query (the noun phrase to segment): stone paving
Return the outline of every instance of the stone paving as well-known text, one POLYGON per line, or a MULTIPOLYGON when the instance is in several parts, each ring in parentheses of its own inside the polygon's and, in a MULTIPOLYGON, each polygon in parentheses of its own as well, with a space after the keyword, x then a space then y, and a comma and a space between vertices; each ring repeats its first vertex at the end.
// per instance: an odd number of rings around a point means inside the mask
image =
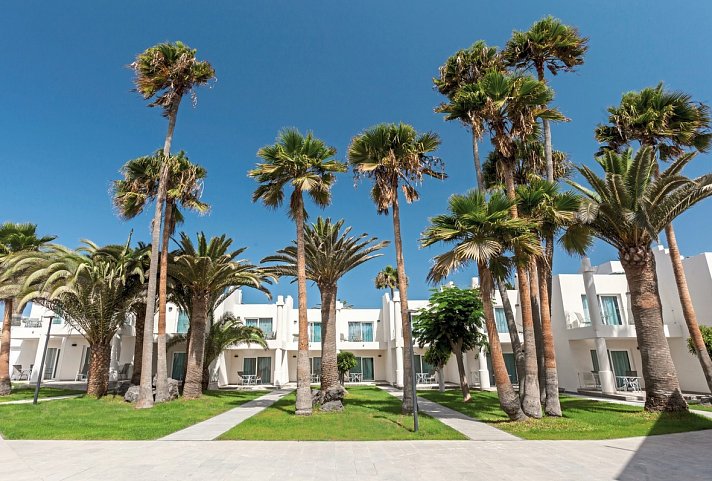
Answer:
MULTIPOLYGON (((472 440, 483 441, 515 441, 521 439, 511 434, 505 432, 485 423, 476 420, 464 414, 418 396, 418 403, 419 411, 427 414, 463 434, 472 440)), ((403 394, 401 390, 396 389, 390 386, 377 386, 397 397, 402 398, 403 394)))
POLYGON ((271 392, 209 419, 173 433, 160 439, 159 441, 207 441, 215 439, 222 434, 238 424, 268 407, 285 395, 292 391, 292 389, 282 389, 271 392))

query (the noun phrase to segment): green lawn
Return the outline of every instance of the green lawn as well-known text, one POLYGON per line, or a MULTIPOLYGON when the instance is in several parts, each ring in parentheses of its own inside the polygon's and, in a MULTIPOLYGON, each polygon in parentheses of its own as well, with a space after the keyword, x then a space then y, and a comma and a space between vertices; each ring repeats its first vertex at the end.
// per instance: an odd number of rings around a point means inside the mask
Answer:
POLYGON ((500 409, 496 392, 472 392, 472 403, 463 404, 460 390, 450 390, 443 393, 436 391, 422 391, 419 395, 477 419, 491 424, 500 429, 525 439, 537 440, 592 439, 605 439, 673 433, 706 429, 712 429, 712 420, 693 414, 676 415, 670 414, 653 414, 644 412, 640 407, 621 404, 595 401, 581 398, 562 396, 561 403, 564 416, 560 418, 546 417, 540 420, 531 420, 524 422, 509 422, 506 416, 500 409))
POLYGON ((690 404, 690 409, 706 411, 712 411, 712 405, 691 404, 690 404))
POLYGON ((315 412, 310 417, 298 417, 294 415, 295 405, 295 394, 291 393, 257 415, 249 419, 222 435, 219 439, 236 440, 392 440, 425 439, 457 440, 466 439, 463 435, 434 419, 424 415, 420 416, 419 433, 413 433, 413 418, 400 413, 401 401, 376 387, 364 386, 355 386, 348 389, 348 394, 344 401, 345 408, 342 413, 315 412))
POLYGON ((36 405, 28 404, 0 406, 0 434, 7 439, 98 439, 133 440, 156 439, 216 415, 262 395, 266 391, 228 391, 222 392, 212 391, 204 394, 201 399, 189 401, 181 399, 172 402, 156 405, 153 409, 135 410, 133 405, 125 402, 122 397, 109 395, 99 400, 84 397, 46 402, 36 405))
MULTIPOLYGON (((33 399, 34 395, 35 386, 27 384, 20 384, 18 385, 13 385, 11 394, 9 395, 0 397, 0 403, 11 401, 33 399)), ((39 398, 71 395, 82 394, 82 391, 68 389, 48 387, 40 387, 39 398)))

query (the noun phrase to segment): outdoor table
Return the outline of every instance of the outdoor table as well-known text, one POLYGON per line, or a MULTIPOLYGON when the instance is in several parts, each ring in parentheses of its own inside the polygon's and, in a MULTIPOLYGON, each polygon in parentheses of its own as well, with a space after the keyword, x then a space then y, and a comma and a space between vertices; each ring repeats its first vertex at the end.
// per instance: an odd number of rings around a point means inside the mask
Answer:
POLYGON ((417 373, 416 376, 416 383, 420 384, 423 383, 429 383, 429 379, 430 377, 428 373, 417 373))
POLYGON ((244 381, 244 385, 245 384, 249 385, 256 384, 256 377, 258 376, 251 374, 247 374, 243 376, 244 381))
POLYGON ((350 382, 361 382, 362 380, 362 373, 349 373, 349 378, 350 382))

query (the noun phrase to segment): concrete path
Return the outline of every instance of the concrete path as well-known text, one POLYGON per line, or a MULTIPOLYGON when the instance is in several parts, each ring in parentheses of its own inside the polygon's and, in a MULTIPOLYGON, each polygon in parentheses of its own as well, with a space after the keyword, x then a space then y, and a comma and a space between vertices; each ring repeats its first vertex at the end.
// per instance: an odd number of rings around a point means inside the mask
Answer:
MULTIPOLYGON (((571 397, 575 397, 587 399, 597 401, 618 404, 624 404, 633 406, 637 406, 642 408, 644 405, 644 401, 629 401, 612 399, 608 398, 589 396, 584 395, 576 393, 570 393, 568 392, 564 395, 571 397)), ((708 418, 712 419, 712 411, 708 411, 697 409, 695 409, 695 404, 690 404, 689 407, 690 411, 708 418)))
MULTIPOLYGON (((483 441, 516 441, 521 439, 513 435, 500 430, 492 426, 474 419, 464 414, 418 396, 418 401, 419 411, 429 415, 463 434, 472 440, 483 441)), ((402 398, 403 392, 390 386, 377 386, 395 396, 402 398)))
MULTIPOLYGON (((82 394, 69 395, 39 398, 38 397, 38 402, 41 402, 58 400, 74 398, 83 396, 86 393, 80 393, 82 394)), ((19 400, 3 402, 0 402, 0 406, 4 405, 21 404, 29 404, 33 403, 33 399, 26 399, 22 400, 19 400)))
POLYGON ((590 480, 652 481, 712 480, 712 464, 708 461, 712 448, 712 431, 679 434, 600 441, 415 441, 333 442, 184 441, 179 443, 160 441, 0 441, 0 462, 3 478, 15 481, 62 480, 100 481, 187 480, 224 480, 357 481, 392 480, 422 481, 468 479, 473 477, 523 481, 590 480))
POLYGON ((206 441, 213 440, 236 425, 260 412, 278 400, 285 395, 292 391, 292 389, 283 389, 271 392, 209 419, 186 428, 159 439, 159 441, 206 441))

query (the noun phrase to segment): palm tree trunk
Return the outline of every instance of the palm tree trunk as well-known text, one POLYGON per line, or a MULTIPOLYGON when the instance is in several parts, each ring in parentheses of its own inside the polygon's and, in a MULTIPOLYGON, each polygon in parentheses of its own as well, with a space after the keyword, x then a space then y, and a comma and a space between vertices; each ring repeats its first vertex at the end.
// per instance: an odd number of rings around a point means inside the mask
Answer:
POLYGON ((132 373, 131 384, 135 385, 139 385, 142 368, 142 358, 141 354, 143 345, 143 338, 144 332, 143 332, 145 321, 145 304, 137 304, 137 307, 135 311, 136 320, 135 321, 135 341, 133 361, 134 361, 132 373))
POLYGON ((87 396, 99 398, 105 395, 108 389, 110 364, 111 360, 111 342, 105 342, 97 344, 90 344, 90 356, 89 371, 87 383, 87 396))
POLYGON ((323 286, 322 291, 321 318, 322 316, 321 333, 321 387, 322 395, 328 389, 339 384, 337 361, 336 312, 336 306, 337 286, 323 286))
POLYGON ((619 256, 625 271, 631 298, 631 304, 642 362, 642 367, 646 393, 645 410, 650 411, 668 411, 675 412, 688 410, 687 404, 682 396, 676 371, 665 336, 663 318, 654 257, 649 245, 635 247, 619 252, 619 256))
MULTIPOLYGON (((555 241, 553 232, 551 233, 547 233, 545 237, 544 254, 545 264, 543 267, 543 272, 547 289, 548 298, 551 303, 552 295, 552 277, 554 257, 554 249, 555 241)), ((551 305, 549 305, 549 313, 551 316, 551 305)), ((540 264, 540 270, 542 268, 540 264)))
POLYGON ((153 335, 155 308, 156 286, 159 262, 159 248, 162 212, 166 195, 168 176, 168 160, 181 97, 177 97, 168 115, 169 122, 163 150, 163 160, 159 179, 159 183, 154 214, 151 227, 151 250, 147 292, 146 312, 142 356, 142 365, 146 369, 142 369, 140 387, 138 399, 135 404, 135 408, 149 408, 153 406, 152 366, 153 362, 153 335))
MULTIPOLYGON (((525 361, 525 377, 520 379, 520 399, 522 403, 522 409, 528 417, 541 418, 541 407, 538 382, 538 374, 531 301, 527 269, 522 263, 518 262, 516 267, 517 271, 523 334, 524 339, 523 346, 525 361)), ((507 161, 504 169, 507 197, 512 201, 516 199, 513 170, 511 162, 507 161)), ((511 211, 511 218, 518 218, 517 203, 513 203, 511 211)), ((515 258, 521 259, 525 257, 520 249, 515 249, 515 258)))
POLYGON ((542 265, 544 261, 540 259, 538 262, 539 288, 541 308, 541 318, 542 344, 544 355, 545 376, 544 380, 545 384, 546 396, 544 403, 545 409, 545 413, 550 416, 561 416, 562 414, 559 397, 558 377, 554 344, 554 339, 551 325, 550 304, 548 293, 548 288, 546 282, 546 267, 542 265))
POLYGON ((485 320, 489 342, 489 347, 496 387, 501 408, 511 420, 519 421, 528 418, 522 410, 519 399, 511 383, 504 360, 501 346, 494 316, 494 309, 492 304, 493 288, 493 281, 491 272, 486 264, 479 262, 478 269, 481 279, 481 288, 485 320))
POLYGON ((298 199, 295 215, 297 233, 297 269, 298 291, 298 332, 297 382, 296 405, 295 414, 307 416, 312 414, 312 398, 311 394, 308 343, 308 332, 306 278, 305 243, 304 236, 304 205, 302 193, 297 192, 298 199))
MULTIPOLYGON (((546 178, 550 182, 554 182, 554 172, 552 152, 552 145, 550 123, 548 119, 542 119, 545 142, 546 178)), ((543 63, 537 63, 536 66, 538 81, 545 82, 544 69, 543 63)))
POLYGON ((191 325, 190 341, 188 350, 186 374, 183 393, 183 397, 187 399, 196 399, 202 396, 202 380, 204 359, 205 341, 208 312, 208 295, 193 295, 192 302, 191 325))
POLYGON ((166 334, 167 281, 168 261, 168 251, 170 235, 172 228, 173 203, 166 198, 163 227, 159 274, 158 300, 159 302, 158 323, 157 344, 157 362, 156 385, 155 402, 164 402, 169 401, 167 363, 166 334))
POLYGON ((4 302, 4 311, 2 327, 2 333, 0 339, 0 396, 10 395, 12 389, 10 367, 10 355, 11 329, 13 309, 13 298, 7 298, 3 300, 4 302))
POLYGON ((546 396, 546 381, 545 362, 543 344, 544 343, 542 329, 541 311, 542 307, 540 303, 539 294, 539 280, 538 271, 535 259, 531 259, 529 266, 530 295, 531 299, 533 324, 534 328, 534 335, 536 343, 536 350, 538 374, 538 379, 540 398, 541 403, 544 404, 546 396))
POLYGON ((683 266, 674 230, 671 223, 665 229, 673 270, 684 317, 701 366, 709 389, 712 391, 712 361, 709 354, 700 331, 695 311, 689 291, 683 266))
MULTIPOLYGON (((407 278, 405 270, 405 263, 404 259, 400 226, 400 217, 397 193, 392 205, 392 214, 396 255, 398 286, 400 297, 400 310, 402 325, 402 330, 404 346, 403 351, 403 393, 402 412, 405 414, 412 413, 414 409, 413 402, 413 395, 415 387, 413 384, 413 343, 410 316, 407 300, 407 278)), ((396 185, 395 192, 398 190, 396 185)))
POLYGON ((462 341, 461 339, 456 342, 451 341, 450 345, 455 358, 458 371, 458 378, 463 397, 463 402, 467 403, 471 401, 471 396, 464 366, 462 346, 462 341))
POLYGON ((473 157, 477 180, 478 190, 483 191, 483 193, 485 188, 482 168, 480 160, 479 152, 478 137, 474 126, 471 127, 472 135, 472 139, 473 157))
POLYGON ((525 362, 524 355, 516 324, 515 315, 510 302, 504 282, 497 280, 496 284, 502 299, 503 307, 512 346, 519 383, 523 385, 523 381, 525 374, 525 362))

